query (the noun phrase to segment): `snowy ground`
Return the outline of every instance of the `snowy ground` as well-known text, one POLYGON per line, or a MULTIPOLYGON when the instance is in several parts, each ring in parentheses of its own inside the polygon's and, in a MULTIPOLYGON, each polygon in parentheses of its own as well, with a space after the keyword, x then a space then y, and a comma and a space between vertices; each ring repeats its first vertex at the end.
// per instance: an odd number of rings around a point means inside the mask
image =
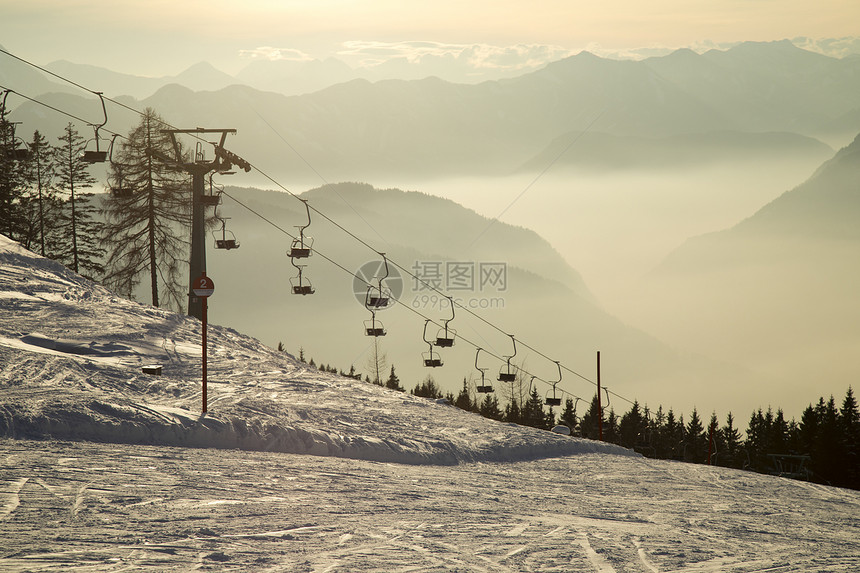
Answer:
POLYGON ((200 416, 200 322, 123 300, 52 263, 28 253, 0 236, 0 436, 0 517, 0 571, 246 570, 269 571, 740 571, 860 571, 860 493, 719 468, 646 460, 618 447, 495 422, 444 405, 319 372, 230 329, 210 327, 210 414, 200 416), (162 364, 162 376, 143 374, 141 367, 162 364))
POLYGON ((455 466, 408 465, 290 454, 204 449, 7 440, 0 442, 0 571, 53 571, 194 570, 346 572, 365 571, 458 571, 737 572, 860 571, 860 495, 854 492, 732 470, 603 454, 588 454, 523 462, 468 463, 455 466))

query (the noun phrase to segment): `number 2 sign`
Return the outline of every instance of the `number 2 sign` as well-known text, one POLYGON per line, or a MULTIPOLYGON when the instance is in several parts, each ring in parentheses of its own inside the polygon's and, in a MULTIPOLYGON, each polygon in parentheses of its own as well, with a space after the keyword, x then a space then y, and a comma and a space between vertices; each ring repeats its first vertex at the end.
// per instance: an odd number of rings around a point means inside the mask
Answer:
POLYGON ((211 278, 208 277, 204 274, 202 274, 194 280, 192 289, 195 295, 199 297, 208 297, 212 295, 214 291, 214 283, 211 278))

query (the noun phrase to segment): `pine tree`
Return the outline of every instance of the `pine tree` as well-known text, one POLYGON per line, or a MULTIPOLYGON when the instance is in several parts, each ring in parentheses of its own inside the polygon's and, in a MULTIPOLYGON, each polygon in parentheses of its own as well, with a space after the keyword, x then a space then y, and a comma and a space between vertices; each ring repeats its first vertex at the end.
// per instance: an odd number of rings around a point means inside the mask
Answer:
POLYGON ((844 449, 845 453, 844 464, 846 468, 844 486, 854 489, 860 489, 860 412, 857 401, 854 396, 853 389, 849 386, 840 411, 840 418, 842 429, 844 449))
POLYGON ((463 387, 453 402, 454 405, 459 408, 468 411, 476 411, 477 409, 472 399, 467 380, 464 376, 463 383, 463 387))
POLYGON ((599 422, 602 415, 598 402, 598 397, 595 393, 588 410, 582 417, 580 421, 580 433, 581 437, 596 440, 600 439, 599 422))
POLYGON ((573 398, 567 398, 565 402, 565 407, 559 418, 559 423, 567 426, 571 430, 571 434, 574 435, 577 430, 577 417, 575 411, 575 403, 573 398))
POLYGON ((23 179, 26 186, 30 191, 26 199, 25 214, 28 232, 24 245, 33 251, 36 245, 40 254, 45 257, 52 250, 51 246, 58 240, 57 233, 62 206, 53 186, 55 153, 49 141, 36 130, 29 145, 29 158, 24 164, 23 179))
POLYGON ((0 232, 15 241, 18 223, 16 210, 18 199, 21 193, 20 169, 15 154, 16 143, 15 138, 15 124, 6 119, 7 113, 5 106, 0 108, 0 232))
POLYGON ((479 406, 479 413, 484 417, 496 420, 501 420, 503 417, 503 413, 499 407, 499 402, 497 397, 491 394, 487 394, 479 406))
POLYGON ((385 385, 387 388, 403 392, 406 390, 401 386, 399 378, 396 376, 395 371, 394 365, 392 363, 389 376, 385 383, 385 385))
POLYGON ((722 440, 725 445, 725 455, 718 456, 718 463, 725 466, 738 468, 742 467, 742 461, 741 457, 742 453, 741 448, 742 444, 740 432, 734 425, 733 415, 730 411, 727 415, 726 422, 720 432, 722 436, 722 440))
POLYGON ((95 210, 90 200, 93 194, 81 191, 91 187, 96 181, 88 171, 90 166, 79 157, 87 144, 70 122, 60 138, 60 145, 54 148, 57 170, 58 191, 67 195, 64 205, 60 226, 63 236, 63 243, 57 245, 58 250, 50 256, 65 265, 75 272, 91 278, 101 274, 104 270, 101 260, 105 251, 98 245, 102 226, 94 220, 95 210))
POLYGON ((127 139, 113 153, 108 180, 113 191, 104 199, 102 211, 106 221, 103 240, 108 249, 106 284, 126 296, 132 297, 135 288, 144 278, 148 278, 151 304, 156 307, 164 305, 179 310, 187 296, 187 282, 181 273, 188 254, 191 219, 191 190, 186 174, 159 160, 155 154, 174 154, 172 139, 162 131, 166 125, 154 110, 146 108, 139 124, 130 131, 127 139))
POLYGON ((684 457, 685 461, 696 463, 706 463, 707 453, 707 439, 703 425, 695 407, 686 428, 685 437, 685 453, 684 457))
POLYGON ((522 411, 516 398, 514 396, 510 401, 505 408, 503 419, 507 422, 518 424, 522 423, 522 411))
POLYGON ((842 463, 845 453, 842 437, 840 416, 833 395, 826 403, 822 399, 819 403, 818 414, 819 425, 812 456, 813 470, 819 480, 832 485, 840 485, 843 480, 843 472, 842 463))
POLYGON ((629 411, 623 415, 619 424, 619 441, 622 446, 633 449, 644 442, 644 434, 646 430, 646 423, 639 406, 638 401, 635 400, 629 411))
POLYGON ((14 240, 19 240, 26 235, 26 226, 23 222, 20 203, 25 189, 23 178, 23 163, 17 155, 18 143, 15 133, 15 124, 8 121, 6 107, 0 107, 0 232, 14 240))
POLYGON ((415 388, 411 392, 413 395, 433 399, 438 399, 443 397, 441 390, 437 385, 431 375, 428 375, 422 383, 416 384, 415 388))
POLYGON ((614 408, 610 408, 603 427, 604 441, 616 444, 618 444, 620 439, 619 432, 619 421, 618 417, 614 411, 614 408))
POLYGON ((725 456, 726 445, 722 433, 719 428, 719 423, 715 412, 713 411, 706 431, 707 447, 709 453, 710 453, 708 461, 709 465, 726 465, 719 463, 719 459, 725 456))
POLYGON ((522 409, 521 415, 522 419, 521 423, 524 425, 539 428, 546 429, 546 420, 543 407, 543 399, 538 392, 536 387, 533 386, 530 394, 522 409))

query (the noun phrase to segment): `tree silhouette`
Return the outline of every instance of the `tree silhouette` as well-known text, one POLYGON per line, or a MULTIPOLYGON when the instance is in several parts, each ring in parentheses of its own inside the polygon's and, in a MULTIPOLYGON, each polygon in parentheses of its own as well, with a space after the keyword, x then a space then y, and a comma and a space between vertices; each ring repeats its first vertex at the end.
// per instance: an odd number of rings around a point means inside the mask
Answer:
POLYGON ((186 174, 157 159, 156 154, 174 154, 171 137, 162 131, 167 126, 154 110, 147 107, 139 123, 117 149, 113 150, 109 173, 111 192, 104 201, 102 210, 106 221, 102 242, 108 247, 106 285, 131 298, 136 287, 145 277, 149 280, 150 301, 153 306, 166 306, 179 310, 187 296, 187 283, 182 274, 183 264, 187 259, 191 218, 191 188, 186 174))
POLYGON ((78 133, 72 123, 68 123, 60 139, 60 145, 55 148, 55 159, 57 170, 57 186, 60 193, 66 195, 59 225, 62 238, 57 244, 57 251, 51 254, 51 258, 60 261, 75 272, 93 279, 103 272, 102 259, 104 251, 99 244, 101 225, 94 218, 95 210, 90 201, 92 194, 81 190, 91 187, 96 181, 89 173, 90 164, 83 161, 80 156, 87 144, 78 133))

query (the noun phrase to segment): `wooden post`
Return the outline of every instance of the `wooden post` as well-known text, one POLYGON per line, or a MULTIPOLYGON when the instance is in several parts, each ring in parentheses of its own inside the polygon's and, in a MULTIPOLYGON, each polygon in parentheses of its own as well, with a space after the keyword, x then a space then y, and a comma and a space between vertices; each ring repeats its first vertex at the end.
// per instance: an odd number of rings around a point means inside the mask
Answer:
POLYGON ((602 406, 601 391, 601 380, 600 357, 600 351, 597 351, 597 387, 598 409, 598 417, 599 439, 601 441, 603 441, 603 422, 602 418, 603 414, 602 406))

